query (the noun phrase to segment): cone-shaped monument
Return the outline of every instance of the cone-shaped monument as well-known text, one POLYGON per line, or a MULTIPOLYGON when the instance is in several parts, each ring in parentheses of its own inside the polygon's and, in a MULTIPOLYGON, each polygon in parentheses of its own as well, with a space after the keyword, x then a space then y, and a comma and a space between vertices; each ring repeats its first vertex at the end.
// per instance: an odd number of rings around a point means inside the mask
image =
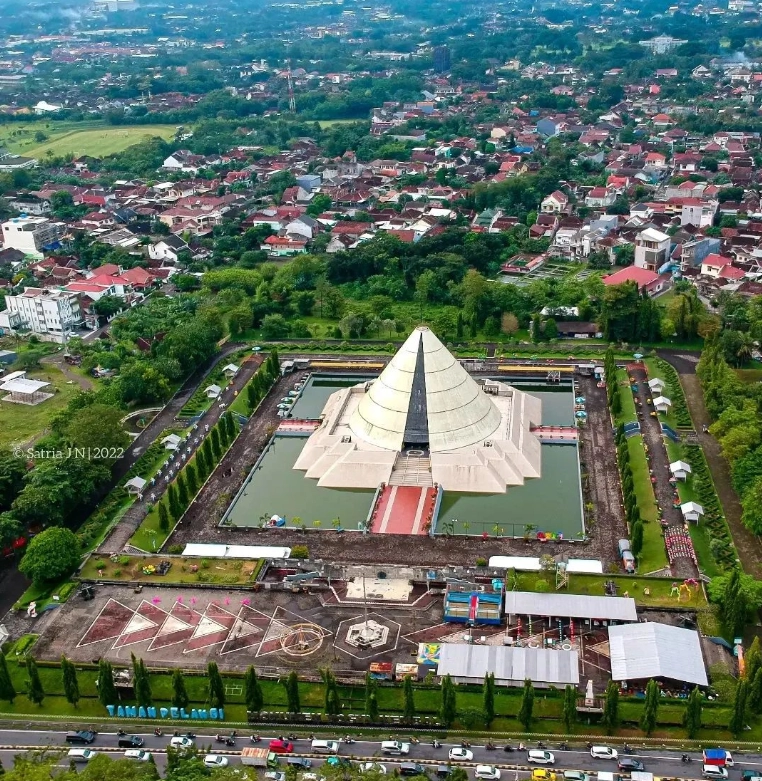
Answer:
POLYGON ((440 484, 444 490, 463 492, 503 493, 509 485, 521 485, 525 478, 540 477, 540 442, 530 431, 530 424, 541 423, 541 401, 502 382, 474 380, 428 327, 417 327, 377 379, 332 393, 324 408, 320 427, 311 435, 294 466, 322 486, 340 488, 375 488, 381 483, 421 485, 440 484))

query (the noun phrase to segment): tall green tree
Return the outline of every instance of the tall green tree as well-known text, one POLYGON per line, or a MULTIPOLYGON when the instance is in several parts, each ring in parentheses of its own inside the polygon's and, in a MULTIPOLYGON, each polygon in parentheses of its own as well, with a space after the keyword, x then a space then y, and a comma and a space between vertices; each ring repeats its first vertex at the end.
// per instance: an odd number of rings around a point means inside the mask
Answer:
POLYGON ((133 687, 136 701, 139 706, 148 707, 153 704, 152 693, 149 673, 142 659, 137 659, 134 654, 131 655, 134 680, 133 687))
POLYGON ((533 716, 534 701, 535 695, 533 683, 530 679, 526 679, 524 683, 521 703, 518 715, 518 719, 523 726, 525 730, 529 733, 533 716))
POLYGON ((187 483, 187 480, 183 470, 178 475, 177 480, 178 500, 183 510, 187 509, 190 499, 187 483))
POLYGON ((698 687, 694 687, 688 698, 683 718, 683 723, 689 739, 694 739, 698 734, 702 726, 702 715, 703 695, 698 687))
POLYGON ((403 684, 403 721, 408 724, 413 723, 416 711, 415 707, 414 692, 411 676, 405 676, 403 684))
POLYGON ((253 665, 247 668, 244 678, 244 692, 247 711, 254 713, 260 712, 264 703, 264 698, 261 686, 258 680, 256 670, 253 665))
POLYGON ((184 470, 186 477, 189 494, 191 498, 195 496, 199 489, 199 484, 198 477, 195 465, 193 463, 189 463, 184 470))
POLYGON ((450 727, 455 721, 457 717, 457 695, 450 675, 446 675, 442 680, 441 685, 441 694, 440 717, 441 721, 446 727, 450 727))
POLYGON ((80 695, 76 669, 73 663, 64 655, 61 657, 61 666, 63 687, 66 700, 75 707, 76 707, 80 698, 80 695))
POLYGON ((376 693, 374 690, 370 695, 367 702, 366 711, 370 721, 373 724, 377 722, 379 718, 379 707, 376 693))
POLYGON ((657 721, 657 717, 660 699, 660 690, 658 684, 655 679, 650 679, 646 687, 645 699, 640 721, 640 728, 649 737, 655 728, 657 721))
POLYGON ((757 672, 762 666, 762 650, 759 637, 755 637, 748 650, 744 655, 744 667, 745 665, 744 675, 749 682, 752 682, 757 672))
POLYGON ((336 679, 332 672, 328 669, 323 671, 323 678, 325 686, 325 712, 327 716, 334 718, 339 715, 341 708, 340 698, 339 698, 336 679))
POLYGON ((300 696, 299 691, 299 684, 298 677, 295 671, 291 671, 288 676, 285 683, 288 713, 297 713, 301 712, 300 696))
POLYGON ((102 705, 106 706, 111 705, 116 705, 118 698, 113 676, 113 669, 111 663, 104 659, 99 660, 98 685, 98 697, 102 705))
POLYGON ((608 683, 605 693, 604 706, 602 718, 602 724, 606 729, 608 734, 611 734, 616 728, 619 722, 619 685, 613 680, 608 683))
POLYGON ((13 703, 17 693, 13 684, 8 668, 6 659, 4 654, 0 653, 0 699, 13 703))
POLYGON ((207 666, 208 692, 207 699, 210 707, 217 708, 223 708, 225 704, 226 698, 224 684, 217 665, 215 662, 209 662, 207 666))
POLYGON ((495 682, 494 673, 487 673, 484 678, 483 685, 482 707, 484 712, 485 722, 488 727, 495 719, 495 682))
POLYGON ((207 477, 213 471, 217 461, 214 456, 212 446, 211 437, 207 436, 202 444, 201 449, 203 452, 207 467, 206 472, 207 477))
POLYGON ((222 453, 222 445, 218 426, 215 426, 211 432, 211 442, 212 452, 216 463, 221 459, 222 453))
POLYGON ((159 528, 162 533, 166 534, 170 531, 171 523, 166 501, 162 499, 158 505, 158 512, 159 528))
POLYGON ((172 680, 172 705, 177 708, 187 708, 190 702, 182 672, 178 667, 173 671, 172 680))
POLYGON ((203 484, 210 472, 210 468, 203 445, 197 452, 195 458, 195 464, 197 469, 199 481, 199 488, 201 484, 203 484))
POLYGON ((45 692, 43 688, 36 662, 33 657, 29 656, 26 658, 27 674, 27 696, 30 701, 37 705, 41 705, 45 698, 45 692))
POLYGON ((577 702, 578 693, 576 689, 573 685, 567 685, 564 690, 562 713, 564 725, 567 733, 570 732, 573 726, 577 721, 578 715, 576 706, 577 702))
POLYGON ((174 521, 179 521, 182 516, 184 509, 180 501, 178 489, 175 481, 170 484, 168 491, 168 495, 169 511, 174 521))
POLYGON ((741 679, 738 683, 736 689, 731 717, 729 721, 728 728, 733 736, 737 738, 741 736, 747 723, 747 713, 749 686, 745 679, 741 679))
POLYGON ((749 707, 754 713, 759 714, 762 710, 762 668, 757 670, 753 680, 750 682, 748 702, 749 702, 749 707))

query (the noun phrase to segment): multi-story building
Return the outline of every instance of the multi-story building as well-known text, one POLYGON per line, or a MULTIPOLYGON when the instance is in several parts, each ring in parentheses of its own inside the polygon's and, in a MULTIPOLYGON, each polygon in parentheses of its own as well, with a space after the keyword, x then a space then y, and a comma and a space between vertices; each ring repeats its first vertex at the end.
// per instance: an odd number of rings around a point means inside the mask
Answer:
POLYGON ((636 236, 635 247, 634 265, 639 268, 645 269, 659 273, 661 268, 669 259, 670 255, 671 239, 668 235, 653 228, 648 228, 636 236))
POLYGON ((52 222, 44 217, 33 217, 28 216, 14 218, 2 224, 3 243, 6 248, 13 248, 21 251, 28 255, 39 258, 43 256, 42 250, 50 247, 54 249, 65 232, 67 226, 63 223, 52 222))
POLYGON ((83 320, 78 294, 69 291, 39 288, 25 288, 21 294, 5 296, 7 311, 0 314, 5 315, 6 324, 0 323, 10 330, 35 334, 44 340, 63 343, 66 337, 71 335, 72 330, 81 326, 83 320))
POLYGON ((438 46, 433 49, 433 54, 434 70, 438 73, 443 73, 450 70, 451 60, 449 46, 438 46))

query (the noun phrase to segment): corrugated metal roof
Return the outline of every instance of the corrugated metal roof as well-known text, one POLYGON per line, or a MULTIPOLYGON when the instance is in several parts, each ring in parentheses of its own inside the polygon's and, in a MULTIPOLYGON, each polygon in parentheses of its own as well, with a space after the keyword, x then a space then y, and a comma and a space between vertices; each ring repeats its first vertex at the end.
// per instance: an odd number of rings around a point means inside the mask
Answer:
POLYGON ((488 672, 494 673, 497 685, 521 684, 528 678, 536 683, 559 684, 579 684, 579 670, 578 655, 577 651, 523 647, 493 646, 445 643, 441 646, 438 669, 438 675, 449 675, 457 679, 470 678, 481 681, 488 672))
POLYGON ((698 632, 691 630, 659 623, 648 622, 609 627, 609 638, 612 679, 618 681, 627 681, 660 677, 705 686, 708 682, 698 632))
POLYGON ((548 616, 558 618, 572 618, 626 621, 637 621, 635 602, 633 598, 581 595, 562 593, 548 593, 508 591, 505 596, 505 613, 512 615, 548 616))

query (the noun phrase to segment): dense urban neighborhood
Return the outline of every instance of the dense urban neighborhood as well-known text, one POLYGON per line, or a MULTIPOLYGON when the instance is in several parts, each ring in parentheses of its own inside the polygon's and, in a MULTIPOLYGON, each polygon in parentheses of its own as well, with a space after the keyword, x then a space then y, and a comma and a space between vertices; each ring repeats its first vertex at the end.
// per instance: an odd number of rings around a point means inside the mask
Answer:
POLYGON ((9 781, 198 781, 379 781, 388 775, 457 781, 652 781, 665 778, 760 781, 762 734, 762 11, 752 0, 495 3, 217 2, 138 0, 4 0, 0 36, 0 768, 9 781))

